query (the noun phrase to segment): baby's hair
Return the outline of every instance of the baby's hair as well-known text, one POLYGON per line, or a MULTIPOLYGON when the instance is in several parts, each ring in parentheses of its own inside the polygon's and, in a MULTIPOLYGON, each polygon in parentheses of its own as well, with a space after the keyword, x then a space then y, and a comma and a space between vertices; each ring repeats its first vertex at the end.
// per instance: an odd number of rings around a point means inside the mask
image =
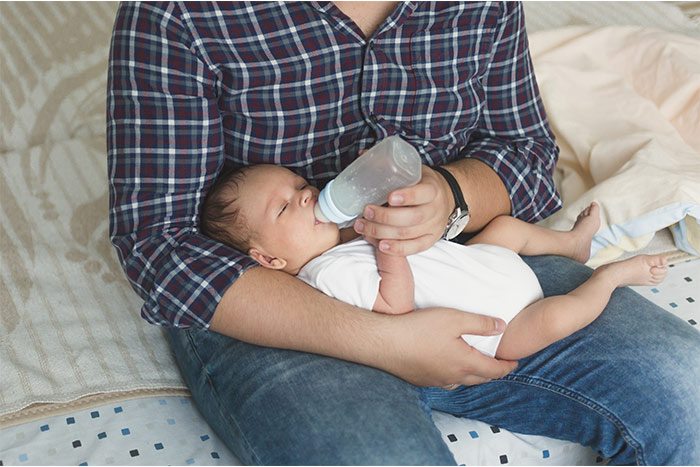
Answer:
POLYGON ((200 227, 202 234, 245 253, 249 250, 252 235, 245 218, 240 211, 240 207, 237 203, 239 196, 239 186, 251 166, 244 166, 224 169, 206 195, 200 214, 200 227))

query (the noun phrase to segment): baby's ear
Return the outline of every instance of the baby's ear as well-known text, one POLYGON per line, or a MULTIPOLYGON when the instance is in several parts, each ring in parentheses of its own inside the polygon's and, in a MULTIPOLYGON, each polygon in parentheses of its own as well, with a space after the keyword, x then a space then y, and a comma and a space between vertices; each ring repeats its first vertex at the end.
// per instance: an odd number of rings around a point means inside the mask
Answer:
POLYGON ((263 252, 255 248, 251 248, 248 252, 249 257, 250 256, 262 266, 271 269, 278 270, 282 270, 287 264, 286 260, 279 258, 274 257, 267 255, 263 252))

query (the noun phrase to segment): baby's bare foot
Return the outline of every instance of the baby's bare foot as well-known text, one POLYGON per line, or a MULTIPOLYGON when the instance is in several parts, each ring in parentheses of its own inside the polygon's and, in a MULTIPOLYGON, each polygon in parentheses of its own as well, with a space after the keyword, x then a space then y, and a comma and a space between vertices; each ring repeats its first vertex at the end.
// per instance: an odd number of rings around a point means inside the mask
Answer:
POLYGON ((602 266, 595 271, 596 274, 604 274, 606 278, 610 280, 618 287, 633 285, 643 286, 644 285, 656 285, 662 282, 668 272, 666 255, 662 254, 656 255, 639 255, 617 262, 612 263, 602 266))
POLYGON ((579 214, 573 228, 570 232, 573 240, 573 245, 571 258, 584 264, 590 258, 590 254, 592 239, 600 227, 600 221, 599 206, 595 201, 579 214))

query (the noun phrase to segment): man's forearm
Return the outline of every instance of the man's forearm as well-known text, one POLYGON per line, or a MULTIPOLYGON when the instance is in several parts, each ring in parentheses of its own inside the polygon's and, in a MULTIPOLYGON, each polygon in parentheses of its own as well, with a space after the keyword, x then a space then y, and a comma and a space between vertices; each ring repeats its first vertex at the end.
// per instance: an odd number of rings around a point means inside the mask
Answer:
POLYGON ((379 321, 381 316, 352 306, 329 297, 287 273, 256 267, 247 271, 226 291, 212 319, 210 329, 219 333, 250 343, 263 346, 297 350, 325 355, 378 367, 380 363, 377 358, 380 341, 379 321))
POLYGON ((480 230, 494 218, 499 215, 511 215, 511 204, 508 192, 503 182, 496 172, 486 164, 478 160, 466 158, 456 161, 445 166, 454 175, 462 190, 465 200, 469 206, 470 214, 470 220, 464 231, 473 232, 480 230))
POLYGON ((211 322, 211 330, 247 342, 259 345, 315 353, 362 364, 383 370, 416 385, 427 386, 442 386, 456 382, 469 385, 500 377, 513 369, 514 363, 492 359, 470 350, 467 344, 459 337, 463 334, 496 335, 503 331, 506 323, 487 316, 443 308, 428 308, 415 313, 392 315, 368 312, 333 299, 285 273, 258 267, 247 270, 226 292, 211 322))

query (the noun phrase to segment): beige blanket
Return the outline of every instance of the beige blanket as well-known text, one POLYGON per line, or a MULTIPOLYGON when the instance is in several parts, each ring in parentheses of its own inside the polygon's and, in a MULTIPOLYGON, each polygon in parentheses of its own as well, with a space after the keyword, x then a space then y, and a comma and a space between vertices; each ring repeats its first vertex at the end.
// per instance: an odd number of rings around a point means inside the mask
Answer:
POLYGON ((700 253, 700 103, 700 40, 663 31, 633 26, 597 28, 583 26, 540 32, 531 36, 531 50, 542 97, 561 152, 557 170, 557 184, 564 199, 564 209, 542 223, 560 230, 569 229, 579 212, 592 201, 598 201, 602 207, 603 224, 594 242, 590 265, 595 266, 611 261, 626 252, 645 248, 657 231, 671 226, 677 248, 693 255, 700 253))
POLYGON ((185 387, 160 329, 149 325, 139 317, 141 301, 126 282, 108 238, 105 126, 106 59, 116 3, 0 3, 1 136, 0 141, 0 412, 0 426, 27 420, 28 416, 52 413, 69 403, 152 394, 182 393, 185 387))

